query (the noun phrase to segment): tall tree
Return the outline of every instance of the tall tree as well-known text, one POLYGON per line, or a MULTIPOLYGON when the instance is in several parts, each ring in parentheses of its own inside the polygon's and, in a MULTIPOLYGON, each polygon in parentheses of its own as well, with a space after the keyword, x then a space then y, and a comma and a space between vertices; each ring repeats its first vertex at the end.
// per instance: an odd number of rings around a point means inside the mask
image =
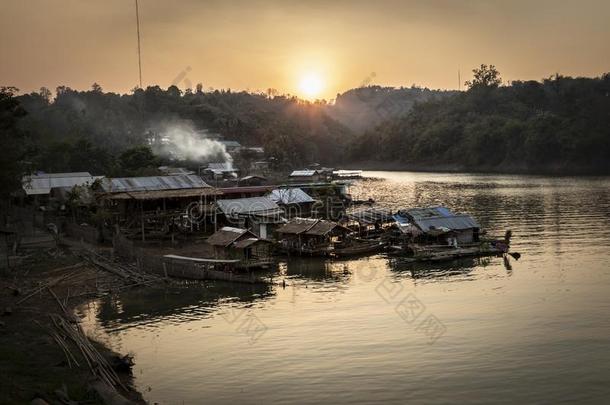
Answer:
POLYGON ((466 81, 465 84, 469 89, 479 86, 484 87, 492 87, 490 88, 498 87, 502 82, 499 72, 494 65, 481 64, 481 66, 472 70, 473 74, 473 78, 472 81, 466 81))
POLYGON ((21 108, 19 102, 15 99, 14 94, 19 90, 13 87, 0 87, 0 145, 2 145, 2 159, 0 159, 0 197, 3 199, 10 195, 10 193, 20 188, 25 163, 24 160, 26 149, 24 141, 24 133, 18 128, 17 123, 19 119, 25 115, 25 110, 21 108))

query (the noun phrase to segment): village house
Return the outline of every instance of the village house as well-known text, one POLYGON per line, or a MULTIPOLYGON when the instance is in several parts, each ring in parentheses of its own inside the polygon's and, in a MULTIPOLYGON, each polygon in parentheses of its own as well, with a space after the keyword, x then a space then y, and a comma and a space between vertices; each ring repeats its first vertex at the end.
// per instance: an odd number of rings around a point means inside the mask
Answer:
POLYGON ((429 242, 434 241, 438 243, 456 246, 463 244, 467 244, 474 243, 479 241, 479 232, 480 226, 472 216, 466 214, 454 213, 445 207, 437 206, 439 207, 418 208, 400 211, 394 216, 404 233, 410 233, 413 239, 423 239, 429 242))
POLYGON ((302 170, 294 170, 289 176, 289 182, 315 182, 326 181, 326 176, 324 172, 320 170, 312 169, 306 169, 302 170))
POLYGON ((301 218, 294 218, 277 229, 278 239, 281 247, 288 252, 303 254, 324 256, 331 255, 334 250, 334 244, 342 241, 351 231, 335 222, 321 219, 301 218))
POLYGON ((308 217, 312 215, 312 208, 316 201, 301 189, 299 188, 278 188, 271 191, 267 196, 269 198, 277 204, 283 209, 284 215, 287 218, 302 217, 308 217))
POLYGON ((212 162, 214 163, 209 163, 204 171, 204 175, 209 179, 217 180, 228 179, 236 179, 238 176, 238 170, 234 167, 232 162, 212 162))
POLYGON ((377 208, 368 207, 352 211, 346 214, 346 218, 345 225, 352 229, 354 229, 361 235, 380 234, 388 227, 395 223, 395 221, 390 210, 377 208))
POLYGON ((152 237, 160 238, 169 237, 173 238, 176 233, 186 233, 206 230, 207 225, 211 224, 214 213, 213 201, 220 192, 203 181, 198 175, 173 175, 171 176, 159 176, 116 178, 104 178, 95 189, 96 197, 104 211, 106 211, 110 221, 122 231, 127 237, 139 237, 143 241, 152 237))
POLYGON ((238 268, 242 268, 265 267, 272 263, 272 259, 271 255, 272 245, 271 241, 259 238, 249 230, 227 226, 222 228, 209 237, 206 242, 214 247, 215 259, 230 259, 239 260, 238 268))
POLYGON ((103 176, 93 176, 87 172, 73 172, 69 173, 40 173, 24 176, 22 180, 22 190, 27 199, 37 204, 43 204, 47 203, 53 189, 59 188, 66 189, 70 189, 76 186, 90 186, 97 180, 103 178, 103 176))
POLYGON ((215 201, 219 212, 224 216, 224 222, 238 228, 249 229, 258 237, 265 239, 269 238, 277 226, 285 222, 282 209, 274 202, 266 197, 253 197, 249 198, 227 199, 215 201))

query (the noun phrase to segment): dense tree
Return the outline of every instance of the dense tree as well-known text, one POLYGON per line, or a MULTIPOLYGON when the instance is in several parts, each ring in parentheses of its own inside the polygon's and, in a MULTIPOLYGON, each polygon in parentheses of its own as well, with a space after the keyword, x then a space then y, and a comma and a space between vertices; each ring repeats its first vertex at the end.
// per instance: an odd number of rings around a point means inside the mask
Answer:
POLYGON ((610 75, 594 78, 570 78, 557 75, 543 81, 512 82, 510 86, 499 86, 499 74, 495 67, 482 65, 481 69, 475 69, 475 77, 469 90, 450 97, 418 104, 406 115, 388 120, 357 139, 350 147, 350 157, 356 160, 393 161, 404 167, 435 169, 448 168, 463 170, 490 170, 501 171, 583 173, 610 173, 610 75))
POLYGON ((11 87, 0 87, 0 143, 2 146, 2 157, 0 160, 0 197, 2 200, 0 204, 4 203, 4 199, 12 192, 20 188, 22 176, 26 168, 26 162, 24 160, 26 149, 25 137, 24 132, 19 129, 17 123, 25 114, 18 101, 14 96, 18 89, 11 87))
POLYGON ((146 146, 139 146, 127 150, 120 155, 119 159, 122 175, 130 176, 145 175, 145 174, 155 172, 157 167, 159 164, 159 158, 154 155, 150 147, 146 146))
POLYGON ((469 89, 471 89, 477 86, 488 87, 498 87, 502 82, 499 71, 495 67, 494 65, 490 65, 480 64, 482 65, 478 68, 473 69, 473 79, 470 81, 466 81, 465 84, 469 89))
MULTIPOLYGON (((94 174, 126 175, 152 171, 157 164, 143 147, 158 146, 166 135, 164 131, 174 123, 188 123, 193 130, 238 141, 244 146, 264 146, 266 158, 278 168, 288 169, 315 162, 327 165, 340 165, 348 161, 395 161, 404 166, 421 167, 452 167, 466 169, 521 170, 608 171, 610 112, 610 79, 608 75, 598 78, 572 78, 556 75, 542 81, 516 81, 501 87, 500 74, 494 66, 483 65, 475 71, 467 92, 437 91, 417 87, 399 88, 372 86, 361 87, 338 95, 335 103, 308 102, 270 90, 263 94, 218 90, 204 91, 202 84, 193 92, 182 92, 175 85, 165 90, 155 85, 123 95, 105 92, 97 84, 88 91, 78 91, 59 85, 52 101, 48 90, 4 98, 12 103, 18 101, 29 114, 13 122, 10 133, 29 133, 35 147, 26 159, 35 170, 56 171, 88 170, 94 174)), ((192 162, 195 166, 206 162, 192 162)))

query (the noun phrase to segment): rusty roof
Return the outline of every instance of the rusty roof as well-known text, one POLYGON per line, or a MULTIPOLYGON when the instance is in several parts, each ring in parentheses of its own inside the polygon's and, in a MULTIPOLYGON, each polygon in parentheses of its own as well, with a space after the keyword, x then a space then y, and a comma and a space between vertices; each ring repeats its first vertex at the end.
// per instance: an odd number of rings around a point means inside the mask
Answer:
POLYGON ((223 194, 218 190, 211 187, 206 188, 187 189, 179 190, 170 190, 148 191, 110 193, 100 198, 107 198, 105 199, 120 200, 134 199, 137 200, 151 200, 163 198, 189 198, 223 194))
POLYGON ((293 234, 297 235, 305 232, 314 226, 318 221, 317 219, 301 218, 295 218, 290 221, 284 225, 277 229, 277 232, 283 234, 293 234))
POLYGON ((323 236, 337 229, 346 232, 350 232, 350 230, 332 221, 319 219, 299 218, 295 218, 277 230, 278 233, 283 234, 296 234, 294 235, 302 234, 318 236, 323 236))
POLYGON ((235 218, 241 215, 278 215, 284 213, 276 203, 265 197, 252 197, 250 198, 229 199, 223 200, 218 200, 216 203, 220 210, 228 217, 235 218))
POLYGON ((252 237, 256 237, 253 233, 245 229, 230 227, 223 227, 212 235, 207 239, 207 243, 214 246, 219 246, 226 247, 230 245, 241 237, 245 235, 252 237))
POLYGON ((114 178, 103 178, 101 184, 103 191, 110 193, 146 191, 177 190, 212 188, 207 184, 198 175, 172 175, 170 176, 156 176, 136 177, 114 178))
POLYGON ((252 238, 247 238, 234 242, 232 246, 233 247, 237 249, 241 249, 246 248, 252 245, 260 242, 265 243, 271 243, 271 241, 263 239, 256 238, 250 237, 252 238))
POLYGON ((314 226, 305 232, 308 235, 324 236, 332 232, 336 229, 342 232, 351 232, 349 229, 342 226, 333 221, 319 220, 314 226))

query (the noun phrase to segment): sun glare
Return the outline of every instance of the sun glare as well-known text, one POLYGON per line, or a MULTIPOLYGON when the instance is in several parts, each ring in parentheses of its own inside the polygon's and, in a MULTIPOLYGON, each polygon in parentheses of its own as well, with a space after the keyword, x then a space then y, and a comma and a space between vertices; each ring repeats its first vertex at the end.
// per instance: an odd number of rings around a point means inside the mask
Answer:
POLYGON ((312 98, 319 96, 322 90, 323 90, 324 84, 321 78, 316 74, 311 73, 303 77, 302 78, 299 84, 299 88, 305 97, 312 98))

